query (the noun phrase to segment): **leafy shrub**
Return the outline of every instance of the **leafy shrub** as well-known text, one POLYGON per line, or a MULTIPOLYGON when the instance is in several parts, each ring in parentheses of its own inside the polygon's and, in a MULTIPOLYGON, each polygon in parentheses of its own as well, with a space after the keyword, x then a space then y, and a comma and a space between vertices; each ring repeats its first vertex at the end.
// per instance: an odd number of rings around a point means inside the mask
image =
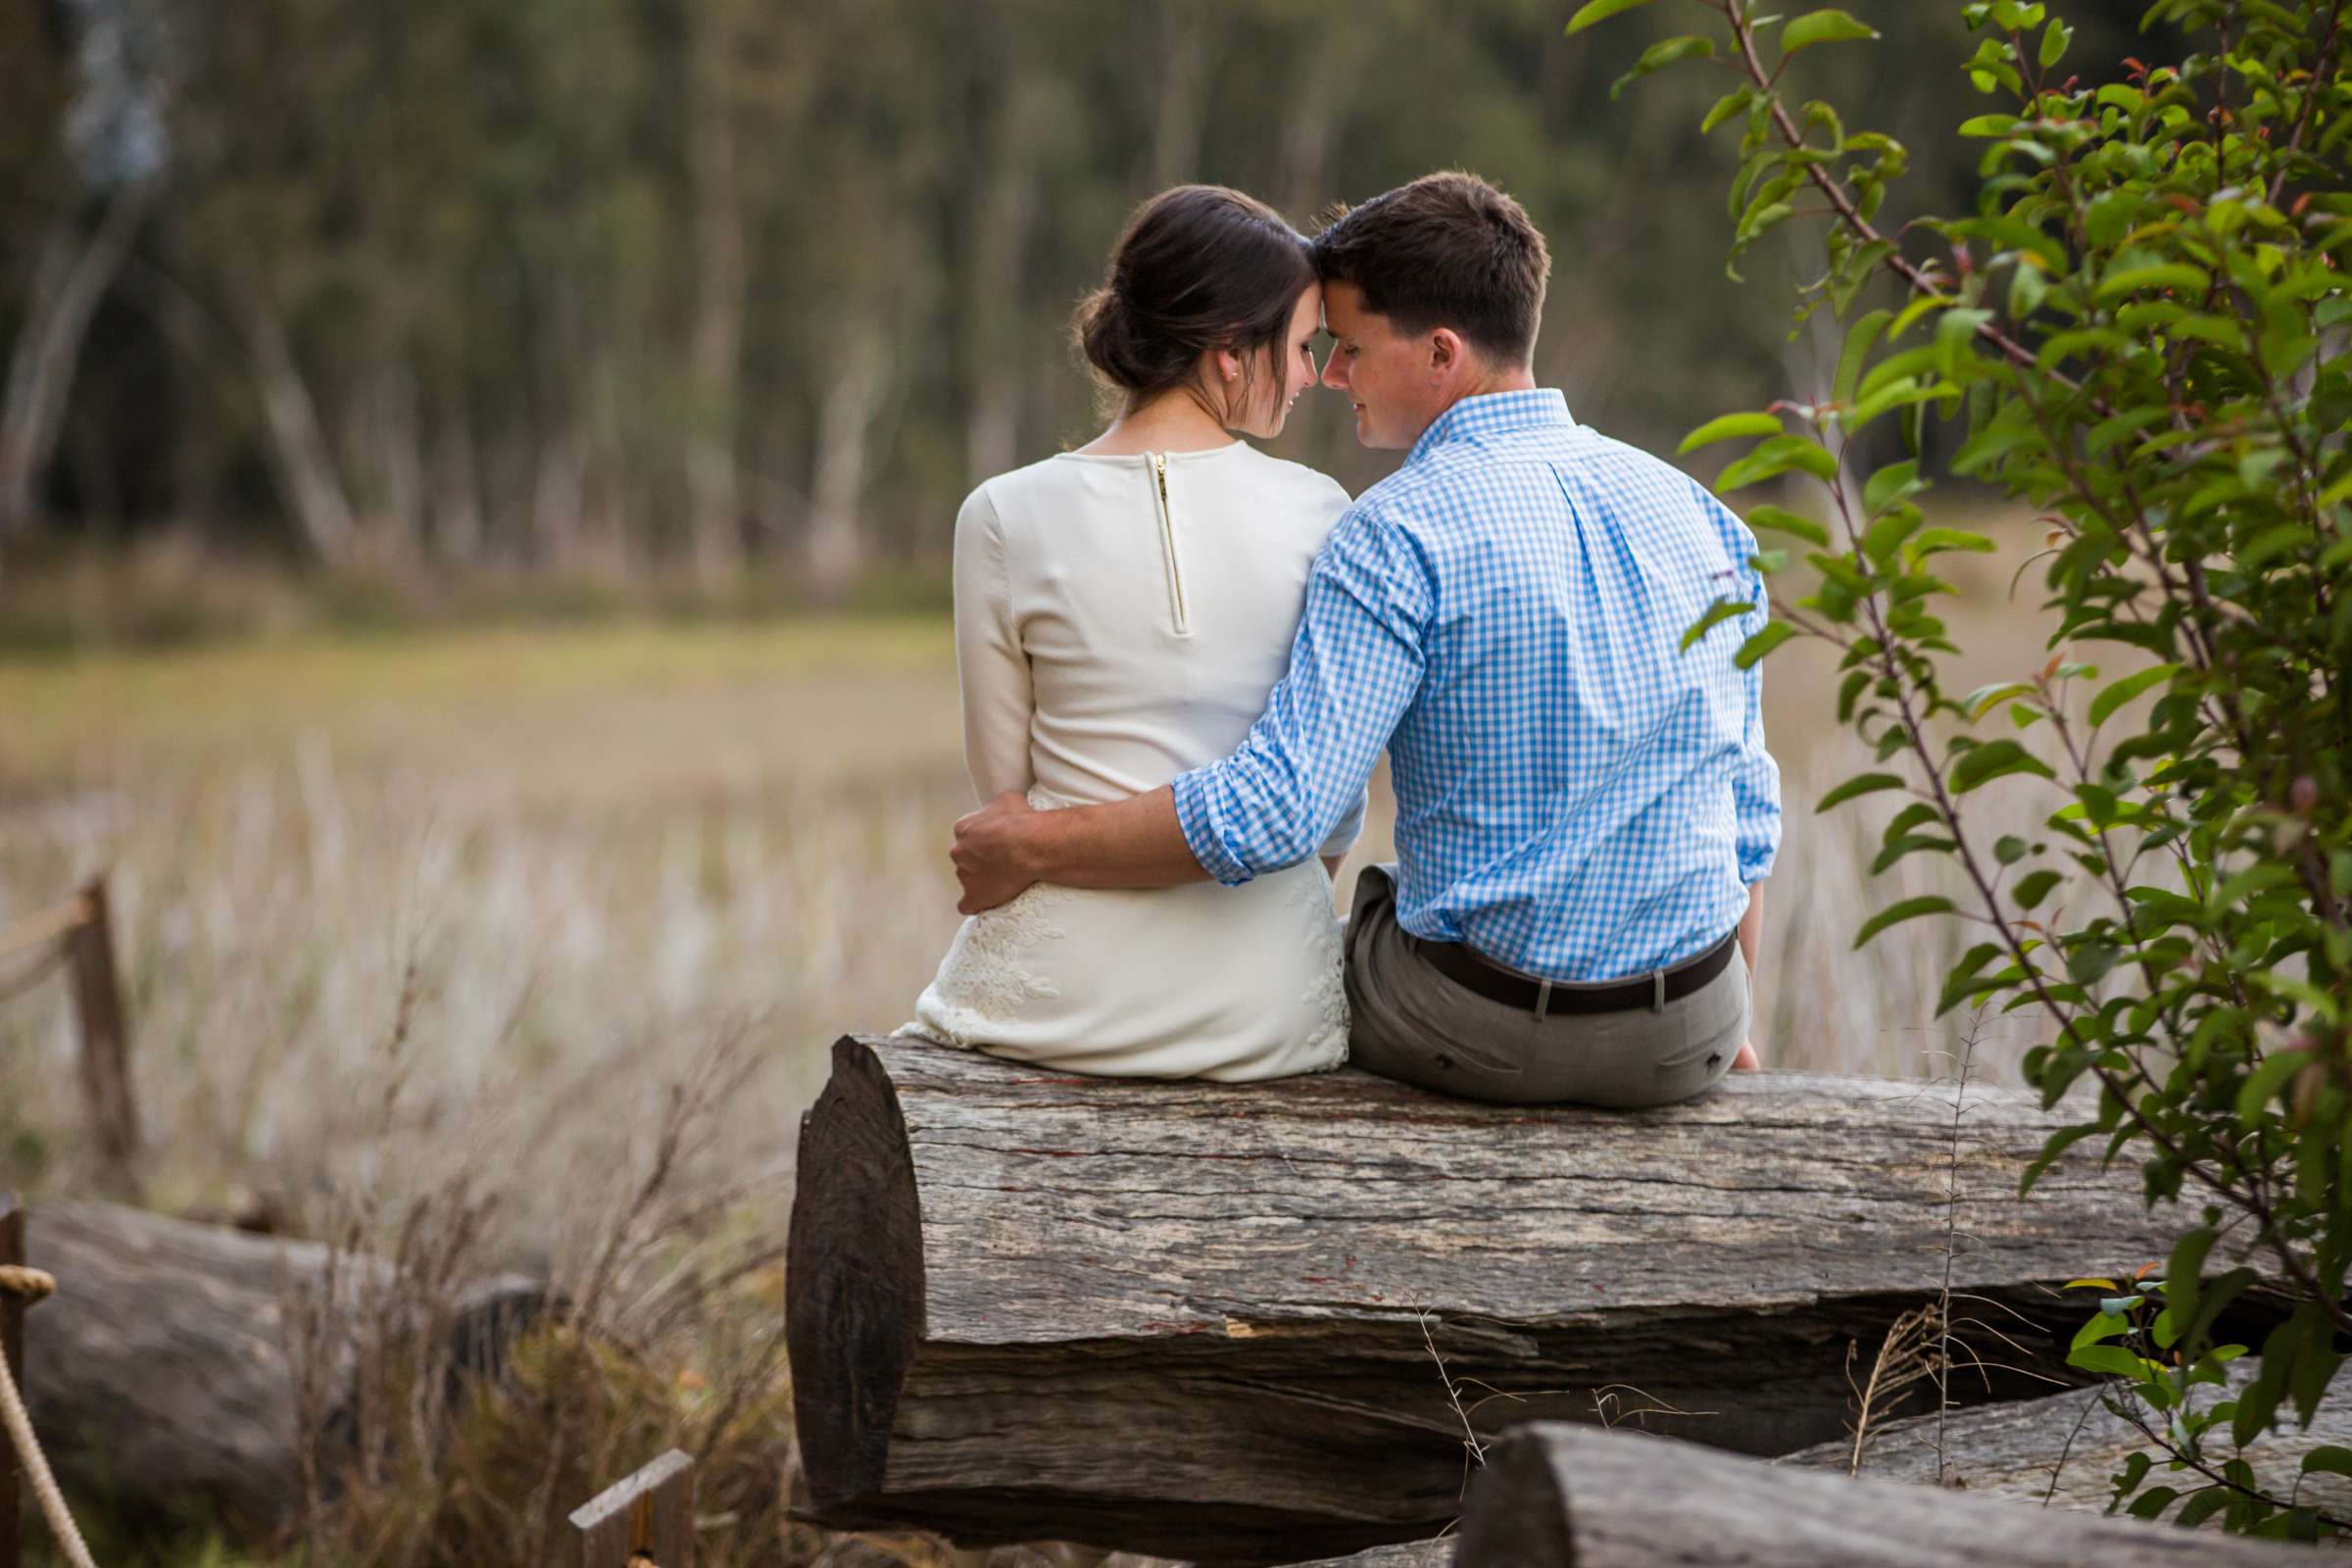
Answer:
MULTIPOLYGON (((2339 1364, 2352 1222, 2352 726, 2343 681, 2352 633, 2351 302, 2341 269, 2352 226, 2344 174, 2352 119, 2352 20, 2343 1, 2155 0, 2143 25, 2183 41, 2177 63, 2067 63, 2072 30, 2044 5, 2001 0, 1962 8, 1981 39, 1964 69, 1987 108, 1954 131, 1984 144, 1976 212, 1882 225, 1881 209, 1907 161, 1904 147, 1787 89, 1788 63, 1805 50, 1878 35, 1842 10, 1762 19, 1753 0, 1692 0, 1716 15, 1712 30, 1652 45, 1630 75, 1691 60, 1727 66, 1735 82, 1703 123, 1741 128, 1733 255, 1800 215, 1824 220, 1827 268, 1798 308, 1847 318, 1831 398, 1710 420, 1684 444, 1756 438, 1717 478, 1726 493, 1788 476, 1817 486, 1832 523, 1774 504, 1747 508, 1752 525, 1795 542, 1819 579, 1739 650, 1743 666, 1796 636, 1840 650, 1838 710, 1878 760, 1819 804, 1901 791, 1879 867, 1918 853, 1951 858, 1973 896, 1909 898, 1869 917, 1856 944, 1913 917, 1965 919, 1983 936, 1944 981, 1940 1001, 2029 1012, 2048 1030, 2026 1071, 2051 1104, 2084 1081, 2096 1087, 2096 1114, 2055 1137, 2026 1186, 2069 1144, 2093 1136, 2142 1158, 2150 1202, 2190 1195, 2202 1209, 2169 1260, 2161 1312, 2133 1316, 2132 1385, 2176 1419, 2157 1438, 2173 1468, 2199 1471, 2230 1523, 2265 1534, 2312 1536, 2340 1522, 2260 1496, 2201 1454, 2189 1396, 2218 1377, 2215 1319, 2267 1267, 2295 1302, 2238 1397, 2200 1415, 2245 1445, 2290 1406, 2307 1422, 2339 1364), (1954 647, 1936 612, 1939 555, 1995 548, 1985 535, 1929 524, 1921 454, 1931 418, 1957 426, 1948 471, 1996 487, 2039 512, 2049 648, 2015 679, 1957 696, 1941 680, 1954 647), (2039 833, 1985 839, 1977 792, 2005 779, 2055 798, 2039 833), (1855 316, 1876 280, 1892 276, 1901 299, 1855 316)), ((1573 32, 1650 0, 1592 0, 1569 23, 1573 32)), ((1691 637, 1747 609, 1722 603, 1691 637)), ((2122 1504, 2148 1472, 2118 1477, 2122 1504)))

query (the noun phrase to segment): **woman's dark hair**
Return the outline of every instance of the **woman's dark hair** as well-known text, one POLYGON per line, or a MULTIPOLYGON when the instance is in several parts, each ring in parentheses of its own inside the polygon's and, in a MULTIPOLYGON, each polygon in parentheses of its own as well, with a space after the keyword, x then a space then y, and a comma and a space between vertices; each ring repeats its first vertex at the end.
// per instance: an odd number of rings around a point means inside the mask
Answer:
POLYGON ((1192 381, 1201 351, 1227 347, 1243 358, 1244 395, 1249 396, 1260 350, 1281 343, 1299 295, 1317 280, 1310 243, 1271 208, 1240 191, 1213 185, 1183 185, 1161 192, 1137 209, 1113 249, 1102 285, 1082 301, 1071 327, 1077 346, 1102 379, 1135 402, 1192 381))
POLYGON ((1449 172, 1432 174, 1369 200, 1335 220, 1313 242, 1323 281, 1348 283, 1361 289, 1363 309, 1390 318, 1396 330, 1414 336, 1441 325, 1450 327, 1498 366, 1530 365, 1550 267, 1545 242, 1519 203, 1473 174, 1449 172))

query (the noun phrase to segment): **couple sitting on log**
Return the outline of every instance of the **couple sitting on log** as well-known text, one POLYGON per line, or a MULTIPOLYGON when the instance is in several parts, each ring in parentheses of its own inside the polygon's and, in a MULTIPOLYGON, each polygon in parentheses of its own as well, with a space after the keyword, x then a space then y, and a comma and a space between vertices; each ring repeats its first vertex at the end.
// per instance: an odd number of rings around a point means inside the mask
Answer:
POLYGON ((953 853, 968 916, 905 1032, 1073 1072, 1248 1081, 1355 1064, 1443 1093, 1499 1102, 1645 1106, 1690 1098, 1755 1058, 1747 1040, 1762 889, 1779 844, 1778 774, 1761 736, 1759 673, 1732 657, 1767 614, 1751 533, 1704 488, 1669 465, 1574 421, 1560 393, 1537 386, 1531 362, 1550 260, 1521 205, 1472 175, 1440 172, 1354 207, 1310 242, 1260 202, 1222 187, 1179 186, 1138 211, 1076 323, 1084 354, 1123 399, 1117 418, 1088 445, 986 481, 965 501, 955 531, 956 620, 968 765, 983 808, 957 822, 953 853), (1401 467, 1352 502, 1329 476, 1255 450, 1317 381, 1348 399, 1364 446, 1407 452, 1401 467), (1367 782, 1383 749, 1391 756, 1400 865, 1366 867, 1345 927, 1334 916, 1330 876, 1360 826, 1367 782), (1725 598, 1747 608, 1683 650, 1685 632, 1725 598), (1319 377, 1313 354, 1319 326, 1334 342, 1319 377))

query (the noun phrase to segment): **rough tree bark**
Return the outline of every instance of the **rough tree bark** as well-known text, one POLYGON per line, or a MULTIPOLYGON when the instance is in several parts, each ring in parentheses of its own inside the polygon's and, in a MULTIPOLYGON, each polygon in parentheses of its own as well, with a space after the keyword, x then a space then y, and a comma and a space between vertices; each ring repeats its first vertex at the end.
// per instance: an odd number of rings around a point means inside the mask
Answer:
MULTIPOLYGON (((2077 1390, 2029 1400, 1953 1411, 1940 1422, 1933 1413, 1903 1418, 1867 1430, 1858 1474, 1883 1480, 1965 1488, 1968 1492, 2096 1512, 2104 1510, 2112 1494, 2111 1476, 2130 1453, 2155 1450, 2143 1432, 2105 1409, 2096 1390, 2077 1390)), ((2302 1475, 2302 1457, 2322 1446, 2352 1446, 2352 1370, 2338 1373, 2309 1429, 2283 1423, 2243 1451, 2258 1486, 2274 1497, 2294 1499, 2338 1517, 2352 1517, 2352 1478, 2326 1473, 2302 1475)), ((1783 1456, 1778 1465, 1848 1472, 1854 1460, 1852 1441, 1838 1440, 1783 1456)), ((2230 1364, 2228 1389, 2202 1389, 2198 1407, 2234 1396, 2252 1381, 2256 1367, 2241 1359, 2230 1364)), ((2166 1472, 2160 1462, 2154 1481, 2186 1493, 2207 1483, 2199 1474, 2166 1472)), ((2214 1464, 2237 1456, 2224 1442, 2214 1464)))
POLYGON ((2311 1562, 2310 1548, 2052 1510, 1947 1490, 1780 1469, 1689 1444, 1567 1423, 1541 1423, 1518 1429, 1494 1447, 1475 1483, 1453 1562, 1456 1568, 1672 1568, 1701 1562, 1737 1562, 1744 1568, 2073 1568, 2092 1563, 2142 1568, 2251 1568, 2311 1562))
POLYGON ((1468 1463, 1448 1377, 1482 1441, 1507 1422, 1599 1415, 1754 1453, 1778 1454, 1838 1436, 1848 1414, 1847 1346, 1871 1347, 1942 1280, 1954 1169, 1968 1246, 1953 1259, 1953 1286, 2001 1304, 2017 1366, 1969 1396, 2019 1398, 2047 1389, 2082 1310, 2048 1288, 2095 1264, 2164 1255, 2171 1234, 2142 1208, 2133 1172, 2099 1170, 2095 1152, 2063 1158, 2026 1202, 2014 1199, 2018 1171, 2061 1119, 2021 1097, 1972 1089, 1954 1166, 1951 1092, 1934 1086, 1796 1074, 1744 1075, 1695 1102, 1646 1113, 1486 1106, 1446 1100, 1349 1070, 1257 1087, 1086 1080, 908 1041, 843 1039, 831 1081, 804 1127, 790 1247, 788 1331, 815 1520, 842 1526, 920 1525, 968 1543, 1052 1537, 1177 1556, 1279 1563, 1433 1534, 1457 1514, 1468 1463))
MULTIPOLYGON (((285 1524, 301 1503, 302 1431, 288 1304, 331 1277, 328 1248, 186 1222, 112 1204, 58 1202, 29 1209, 27 1260, 58 1277, 59 1294, 26 1321, 26 1398, 61 1481, 129 1511, 175 1508, 201 1496, 243 1525, 266 1533, 285 1524)), ((441 1322, 453 1376, 499 1366, 515 1332, 550 1307, 543 1284, 511 1274, 484 1281, 460 1294, 441 1322)), ((397 1289, 390 1263, 344 1252, 332 1262, 335 1297, 364 1322, 369 1294, 397 1289)), ((328 1405, 319 1432, 345 1430, 355 1353, 347 1343, 323 1363, 328 1405)))

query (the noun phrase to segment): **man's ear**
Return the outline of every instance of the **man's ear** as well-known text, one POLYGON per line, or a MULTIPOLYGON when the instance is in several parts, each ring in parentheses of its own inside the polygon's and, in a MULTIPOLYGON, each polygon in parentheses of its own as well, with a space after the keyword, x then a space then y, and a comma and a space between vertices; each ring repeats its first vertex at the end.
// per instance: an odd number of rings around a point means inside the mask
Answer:
POLYGON ((1429 339, 1429 368, 1433 382, 1446 379, 1462 368, 1467 351, 1465 343, 1452 329, 1441 326, 1433 330, 1429 339))

